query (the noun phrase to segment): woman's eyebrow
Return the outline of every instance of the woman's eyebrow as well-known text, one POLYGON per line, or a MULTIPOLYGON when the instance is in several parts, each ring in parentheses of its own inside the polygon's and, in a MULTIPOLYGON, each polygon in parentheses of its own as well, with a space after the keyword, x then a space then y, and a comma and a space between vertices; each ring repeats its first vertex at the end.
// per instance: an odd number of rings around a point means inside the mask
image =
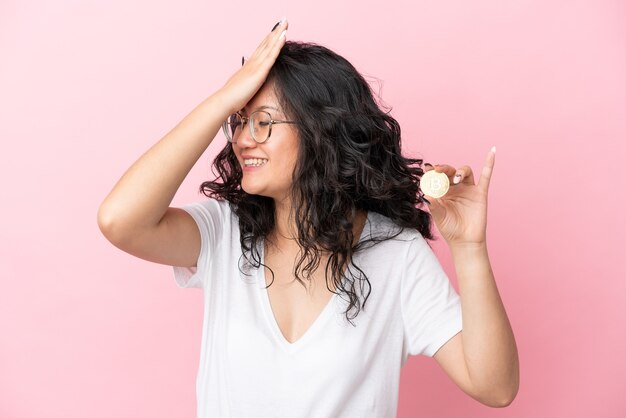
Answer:
MULTIPOLYGON (((254 109, 254 111, 259 110, 268 109, 272 109, 277 111, 280 110, 276 108, 268 105, 263 105, 254 109)), ((247 113, 246 108, 245 106, 242 110, 242 111, 247 113)))

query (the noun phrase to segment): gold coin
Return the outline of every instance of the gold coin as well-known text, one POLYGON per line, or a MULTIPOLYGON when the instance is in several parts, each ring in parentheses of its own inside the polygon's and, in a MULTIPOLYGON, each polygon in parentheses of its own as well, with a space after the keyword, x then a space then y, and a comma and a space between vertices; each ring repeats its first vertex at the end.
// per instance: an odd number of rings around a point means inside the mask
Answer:
POLYGON ((424 194, 435 198, 439 198, 445 195, 449 189, 449 181, 448 176, 444 173, 437 172, 433 169, 426 172, 421 178, 420 183, 420 187, 424 194))

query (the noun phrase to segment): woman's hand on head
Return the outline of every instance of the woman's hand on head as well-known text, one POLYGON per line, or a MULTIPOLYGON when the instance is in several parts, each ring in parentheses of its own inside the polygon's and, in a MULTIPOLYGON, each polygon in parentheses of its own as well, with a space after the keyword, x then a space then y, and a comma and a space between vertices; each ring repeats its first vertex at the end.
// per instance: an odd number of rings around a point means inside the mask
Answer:
POLYGON ((286 17, 274 27, 274 28, 262 41, 250 58, 245 61, 240 69, 231 76, 219 92, 225 100, 227 105, 232 113, 240 110, 244 107, 263 85, 282 47, 286 41, 286 32, 288 25, 286 17))

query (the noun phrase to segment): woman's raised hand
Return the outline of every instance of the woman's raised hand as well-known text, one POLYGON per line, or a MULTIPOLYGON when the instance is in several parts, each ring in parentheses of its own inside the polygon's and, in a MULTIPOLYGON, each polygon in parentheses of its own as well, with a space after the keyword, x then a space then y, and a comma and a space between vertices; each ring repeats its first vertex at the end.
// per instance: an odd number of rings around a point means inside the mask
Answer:
POLYGON ((439 231, 449 245, 484 245, 486 241, 487 207, 488 201, 488 190, 495 163, 495 147, 493 147, 488 154, 477 185, 475 181, 471 167, 463 166, 457 169, 452 166, 443 164, 427 167, 424 171, 434 170, 447 175, 450 181, 450 188, 446 194, 440 198, 426 196, 429 203, 429 210, 439 231))
POLYGON ((219 91, 231 113, 237 112, 243 108, 263 85, 282 47, 286 41, 286 32, 288 25, 286 18, 283 18, 263 40, 251 56, 236 73, 233 74, 219 91))

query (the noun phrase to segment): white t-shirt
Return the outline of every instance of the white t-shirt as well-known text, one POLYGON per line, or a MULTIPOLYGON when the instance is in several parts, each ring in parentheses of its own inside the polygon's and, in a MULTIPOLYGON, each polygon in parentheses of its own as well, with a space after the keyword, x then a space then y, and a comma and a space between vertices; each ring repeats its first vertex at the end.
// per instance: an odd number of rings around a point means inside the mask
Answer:
MULTIPOLYGON (((316 320, 301 338, 291 344, 284 338, 272 312, 262 267, 257 269, 242 261, 242 274, 239 269, 241 252, 238 218, 231 210, 228 202, 209 199, 182 207, 195 219, 201 233, 201 250, 196 267, 173 267, 178 287, 204 288, 204 313, 201 354, 196 382, 197 414, 198 418, 225 417, 395 417, 399 390, 400 370, 410 355, 432 356, 448 340, 462 330, 460 299, 435 255, 418 231, 406 229, 396 238, 379 243, 353 255, 354 263, 366 273, 371 285, 371 292, 365 306, 352 321, 357 327, 347 322, 344 313, 348 305, 346 294, 334 295, 316 320)), ((389 234, 399 229, 388 217, 370 211, 360 239, 389 234)), ((355 288, 362 302, 363 298, 357 281, 355 288)), ((258 249, 263 258, 263 244, 258 249)))

